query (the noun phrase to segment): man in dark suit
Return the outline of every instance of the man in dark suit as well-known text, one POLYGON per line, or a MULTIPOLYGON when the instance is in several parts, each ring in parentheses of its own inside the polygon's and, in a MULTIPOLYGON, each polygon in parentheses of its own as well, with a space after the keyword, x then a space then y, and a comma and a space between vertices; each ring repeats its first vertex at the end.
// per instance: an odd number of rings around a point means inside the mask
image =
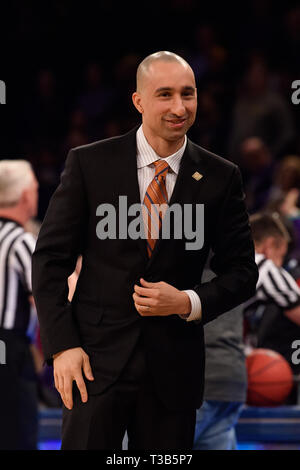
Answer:
POLYGON ((196 86, 193 71, 181 57, 169 52, 160 52, 148 56, 139 66, 137 73, 137 90, 133 95, 133 103, 142 116, 142 125, 123 136, 105 140, 70 150, 60 184, 51 201, 40 233, 33 259, 33 290, 39 315, 43 348, 46 358, 53 359, 55 383, 64 403, 62 449, 120 449, 124 434, 127 429, 130 449, 192 449, 195 421, 195 411, 202 403, 204 364, 203 325, 249 298, 255 291, 257 271, 239 170, 237 166, 199 147, 186 138, 186 133, 195 120, 197 104, 196 86), (183 217, 180 223, 182 236, 178 236, 178 219, 169 218, 169 237, 154 236, 153 226, 162 234, 162 217, 155 219, 152 207, 159 207, 163 200, 168 201, 169 208, 189 206, 197 239, 200 230, 196 219, 200 205, 205 208, 201 228, 205 242, 191 246, 186 224, 188 217, 183 217), (132 210, 125 214, 119 196, 126 197, 127 208, 142 203, 145 216, 145 237, 130 236, 124 232, 124 216, 128 226, 135 222, 132 210), (68 303, 67 279, 74 270, 78 255, 82 255, 82 268, 72 302, 68 303), (214 252, 211 265, 217 277, 210 282, 200 284, 203 269, 210 249, 214 252), (105 234, 104 209, 115 208, 116 217, 105 234))

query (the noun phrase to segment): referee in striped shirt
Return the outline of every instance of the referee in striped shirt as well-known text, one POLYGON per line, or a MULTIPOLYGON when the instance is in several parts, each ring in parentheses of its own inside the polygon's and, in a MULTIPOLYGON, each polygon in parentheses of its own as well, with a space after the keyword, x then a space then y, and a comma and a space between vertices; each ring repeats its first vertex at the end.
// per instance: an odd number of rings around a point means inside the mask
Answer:
POLYGON ((37 419, 37 397, 36 376, 32 356, 30 350, 30 337, 34 334, 37 324, 31 289, 31 256, 35 246, 35 238, 24 230, 24 225, 37 213, 38 189, 38 184, 29 162, 22 160, 1 160, 0 165, 0 339, 5 346, 5 360, 0 360, 0 449, 36 449, 37 419))
POLYGON ((271 349, 277 351, 287 359, 295 373, 300 373, 300 366, 292 362, 293 349, 291 344, 296 340, 300 340, 300 288, 292 276, 282 267, 287 251, 290 237, 278 214, 262 214, 251 215, 250 221, 253 239, 255 244, 255 258, 259 271, 259 278, 257 283, 255 296, 246 302, 244 311, 250 330, 248 337, 253 346, 271 349))

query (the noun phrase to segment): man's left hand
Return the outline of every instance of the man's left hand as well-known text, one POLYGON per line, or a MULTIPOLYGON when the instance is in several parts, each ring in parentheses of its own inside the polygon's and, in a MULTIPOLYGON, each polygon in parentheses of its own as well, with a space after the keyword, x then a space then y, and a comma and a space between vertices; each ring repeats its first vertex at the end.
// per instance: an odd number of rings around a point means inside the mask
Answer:
POLYGON ((191 305, 189 297, 185 292, 177 289, 171 285, 163 281, 154 283, 148 282, 143 279, 140 279, 141 287, 136 285, 134 287, 134 291, 133 298, 136 309, 141 316, 166 316, 176 314, 180 315, 185 314, 189 314, 191 311, 191 305))

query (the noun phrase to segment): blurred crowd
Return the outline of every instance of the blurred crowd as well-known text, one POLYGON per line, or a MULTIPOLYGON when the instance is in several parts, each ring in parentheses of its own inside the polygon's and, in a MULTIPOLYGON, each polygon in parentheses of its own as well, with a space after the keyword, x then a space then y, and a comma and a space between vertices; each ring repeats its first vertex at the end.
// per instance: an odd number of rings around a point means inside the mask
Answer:
MULTIPOLYGON (((183 25, 184 39, 178 34, 173 34, 172 40, 159 39, 163 33, 157 32, 158 39, 141 36, 132 48, 132 31, 128 30, 129 39, 125 37, 123 48, 102 44, 103 33, 99 32, 99 43, 93 41, 85 55, 84 48, 91 36, 84 37, 96 22, 89 11, 90 29, 86 24, 81 37, 82 47, 76 56, 79 37, 71 38, 70 55, 63 57, 67 46, 62 44, 60 55, 58 44, 60 35, 68 36, 66 25, 79 20, 80 14, 83 22, 88 12, 72 8, 67 1, 52 2, 52 11, 33 13, 30 7, 22 8, 19 4, 12 34, 30 45, 38 31, 42 42, 46 35, 54 34, 51 28, 57 27, 57 38, 53 37, 53 54, 49 52, 51 42, 48 37, 44 60, 36 60, 35 67, 29 62, 37 57, 32 50, 26 57, 28 63, 27 92, 20 98, 14 132, 17 138, 17 147, 14 141, 15 152, 32 162, 40 184, 39 220, 42 220, 50 198, 58 183, 67 153, 70 148, 126 132, 140 121, 131 101, 131 95, 135 88, 135 74, 138 63, 151 52, 167 48, 183 56, 192 66, 196 76, 199 104, 196 122, 189 134, 190 138, 200 145, 239 164, 243 175, 249 212, 256 212, 268 204, 281 204, 281 209, 295 216, 297 203, 297 194, 289 191, 299 188, 300 168, 300 137, 296 127, 299 121, 300 107, 291 103, 292 82, 300 77, 300 6, 279 7, 267 0, 246 2, 243 8, 236 12, 238 16, 220 23, 221 10, 218 22, 206 15, 197 14, 197 1, 168 0, 157 14, 157 24, 162 27, 161 9, 166 22, 168 10, 172 16, 172 23, 177 31, 179 23, 183 25), (108 53, 101 56, 100 48, 108 53)), ((112 7, 104 5, 99 13, 99 21, 105 14, 111 19, 112 7)), ((165 36, 169 36, 169 30, 166 26, 165 36)), ((121 21, 116 19, 117 29, 121 21)))
MULTIPOLYGON (((271 0, 248 0, 235 7, 235 16, 230 13, 226 3, 211 1, 203 14, 196 0, 165 0, 156 9, 139 11, 140 20, 127 23, 128 5, 118 6, 111 2, 100 2, 92 9, 79 7, 67 0, 54 1, 39 5, 11 0, 9 7, 13 16, 6 39, 12 50, 18 53, 13 69, 14 80, 8 80, 7 135, 2 131, 5 127, 1 121, 0 158, 23 158, 31 162, 39 184, 38 224, 27 229, 37 234, 52 195, 58 184, 67 154, 71 148, 125 133, 141 121, 131 101, 131 95, 135 90, 136 69, 141 60, 150 53, 160 50, 169 50, 183 56, 194 69, 198 93, 198 110, 196 120, 188 135, 197 144, 239 165, 242 173, 247 206, 249 214, 266 211, 280 215, 289 233, 289 248, 283 265, 300 286, 300 136, 298 129, 300 106, 292 103, 292 82, 300 79, 300 5, 286 2, 276 6, 271 0), (11 83, 15 84, 15 96, 12 90, 11 83), (149 21, 145 23, 145 14, 149 21)), ((48 406, 60 406, 60 400, 54 388, 51 368, 44 369, 37 350, 35 358, 40 375, 40 400, 48 406)), ((7 63, 12 63, 13 51, 7 63)))

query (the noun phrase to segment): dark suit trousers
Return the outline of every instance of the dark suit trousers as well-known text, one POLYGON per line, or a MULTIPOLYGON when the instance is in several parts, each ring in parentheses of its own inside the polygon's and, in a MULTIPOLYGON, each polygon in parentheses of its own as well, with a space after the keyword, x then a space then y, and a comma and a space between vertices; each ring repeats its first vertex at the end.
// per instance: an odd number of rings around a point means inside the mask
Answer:
POLYGON ((126 366, 123 370, 117 381, 99 395, 89 395, 87 403, 82 403, 77 387, 73 387, 74 406, 72 410, 63 409, 62 450, 75 449, 85 450, 122 449, 122 442, 126 429, 128 436, 128 450, 141 449, 183 449, 192 450, 195 425, 196 410, 174 411, 168 410, 158 398, 153 388, 151 377, 145 360, 142 341, 140 338, 126 366))

